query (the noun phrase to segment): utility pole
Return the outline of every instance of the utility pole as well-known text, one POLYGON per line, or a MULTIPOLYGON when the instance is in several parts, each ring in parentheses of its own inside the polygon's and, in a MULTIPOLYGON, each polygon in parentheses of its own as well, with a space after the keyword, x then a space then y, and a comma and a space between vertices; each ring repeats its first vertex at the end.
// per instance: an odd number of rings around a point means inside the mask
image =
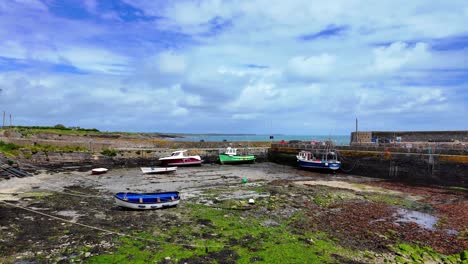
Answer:
POLYGON ((356 118, 355 125, 355 141, 357 144, 358 138, 358 118, 356 118))
POLYGON ((2 128, 6 127, 5 126, 5 114, 6 114, 4 110, 3 112, 3 117, 2 128))
POLYGON ((10 119, 10 128, 12 125, 12 115, 11 114, 9 115, 10 119))

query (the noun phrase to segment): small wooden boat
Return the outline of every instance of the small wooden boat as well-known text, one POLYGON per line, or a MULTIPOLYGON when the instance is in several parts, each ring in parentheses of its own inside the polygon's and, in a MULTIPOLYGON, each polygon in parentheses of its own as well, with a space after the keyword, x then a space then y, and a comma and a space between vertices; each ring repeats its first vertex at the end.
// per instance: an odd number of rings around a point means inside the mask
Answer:
POLYGON ((141 171, 145 174, 151 174, 162 173, 175 172, 177 169, 177 167, 162 167, 158 168, 150 167, 140 167, 141 171))
POLYGON ((235 148, 228 147, 225 152, 226 153, 220 154, 219 155, 220 163, 224 164, 231 163, 229 164, 243 163, 254 162, 256 158, 254 155, 237 155, 237 149, 235 148))
POLYGON ((91 170, 91 174, 95 175, 107 173, 108 169, 104 168, 95 168, 91 170))
POLYGON ((150 193, 130 193, 120 192, 122 193, 117 193, 114 197, 116 205, 123 207, 140 210, 157 209, 177 206, 180 200, 179 192, 172 192, 150 193))

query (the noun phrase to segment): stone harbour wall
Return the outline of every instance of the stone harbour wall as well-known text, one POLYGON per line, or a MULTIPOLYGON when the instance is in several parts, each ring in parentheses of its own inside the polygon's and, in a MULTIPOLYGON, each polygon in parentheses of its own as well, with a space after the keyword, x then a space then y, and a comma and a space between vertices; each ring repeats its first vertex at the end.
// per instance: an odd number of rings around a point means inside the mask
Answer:
MULTIPOLYGON (((21 167, 29 171, 33 171, 39 169, 45 169, 58 171, 67 170, 88 170, 97 167, 104 167, 108 168, 117 167, 157 166, 161 163, 157 160, 162 157, 168 156, 176 149, 148 149, 144 150, 138 149, 132 149, 128 150, 116 150, 115 156, 107 156, 99 153, 85 152, 48 152, 40 151, 36 153, 32 153, 27 151, 23 151, 22 158, 16 159, 21 167)), ((224 149, 214 148, 188 149, 188 155, 200 155, 205 163, 217 163, 219 160, 218 155, 224 149)), ((255 155, 259 163, 267 160, 268 152, 268 148, 239 148, 237 154, 244 155, 255 155)))
POLYGON ((398 138, 402 142, 464 142, 468 142, 468 130, 461 130, 459 131, 381 131, 355 132, 351 132, 351 137, 352 143, 366 143, 371 142, 371 139, 378 139, 381 141, 397 141, 398 138))
MULTIPOLYGON (((394 152, 387 150, 381 151, 341 150, 336 150, 342 162, 342 170, 337 173, 342 173, 402 181, 418 184, 431 184, 451 186, 459 186, 468 188, 468 155, 433 154, 394 152)), ((273 147, 269 154, 269 160, 273 162, 293 166, 298 166, 295 155, 302 149, 297 149, 289 147, 273 147)))

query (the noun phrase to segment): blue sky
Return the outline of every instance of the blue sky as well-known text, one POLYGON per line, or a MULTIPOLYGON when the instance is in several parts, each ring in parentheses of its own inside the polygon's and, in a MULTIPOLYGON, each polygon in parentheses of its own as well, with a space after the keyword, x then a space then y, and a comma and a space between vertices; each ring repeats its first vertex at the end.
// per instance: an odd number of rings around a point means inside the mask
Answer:
POLYGON ((361 130, 468 130, 468 6, 464 0, 442 1, 323 1, 295 0, 225 1, 211 0, 183 1, 123 0, 13 0, 0 2, 0 111, 11 112, 15 125, 63 125, 96 128, 100 130, 182 132, 320 134, 347 134, 354 129, 354 118, 359 117, 361 130))

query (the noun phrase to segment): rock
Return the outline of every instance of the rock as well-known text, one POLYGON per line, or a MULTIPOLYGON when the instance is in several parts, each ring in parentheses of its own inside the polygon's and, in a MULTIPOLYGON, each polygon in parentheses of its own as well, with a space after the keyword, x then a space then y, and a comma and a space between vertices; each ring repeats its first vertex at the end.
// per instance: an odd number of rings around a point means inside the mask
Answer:
POLYGON ((86 252, 84 256, 87 258, 91 256, 91 253, 90 252, 86 252))
POLYGON ((166 257, 163 259, 167 260, 171 260, 171 258, 170 257, 166 257))
POLYGON ((267 227, 274 227, 279 226, 281 225, 277 222, 273 220, 269 219, 264 221, 261 224, 262 226, 267 227))

